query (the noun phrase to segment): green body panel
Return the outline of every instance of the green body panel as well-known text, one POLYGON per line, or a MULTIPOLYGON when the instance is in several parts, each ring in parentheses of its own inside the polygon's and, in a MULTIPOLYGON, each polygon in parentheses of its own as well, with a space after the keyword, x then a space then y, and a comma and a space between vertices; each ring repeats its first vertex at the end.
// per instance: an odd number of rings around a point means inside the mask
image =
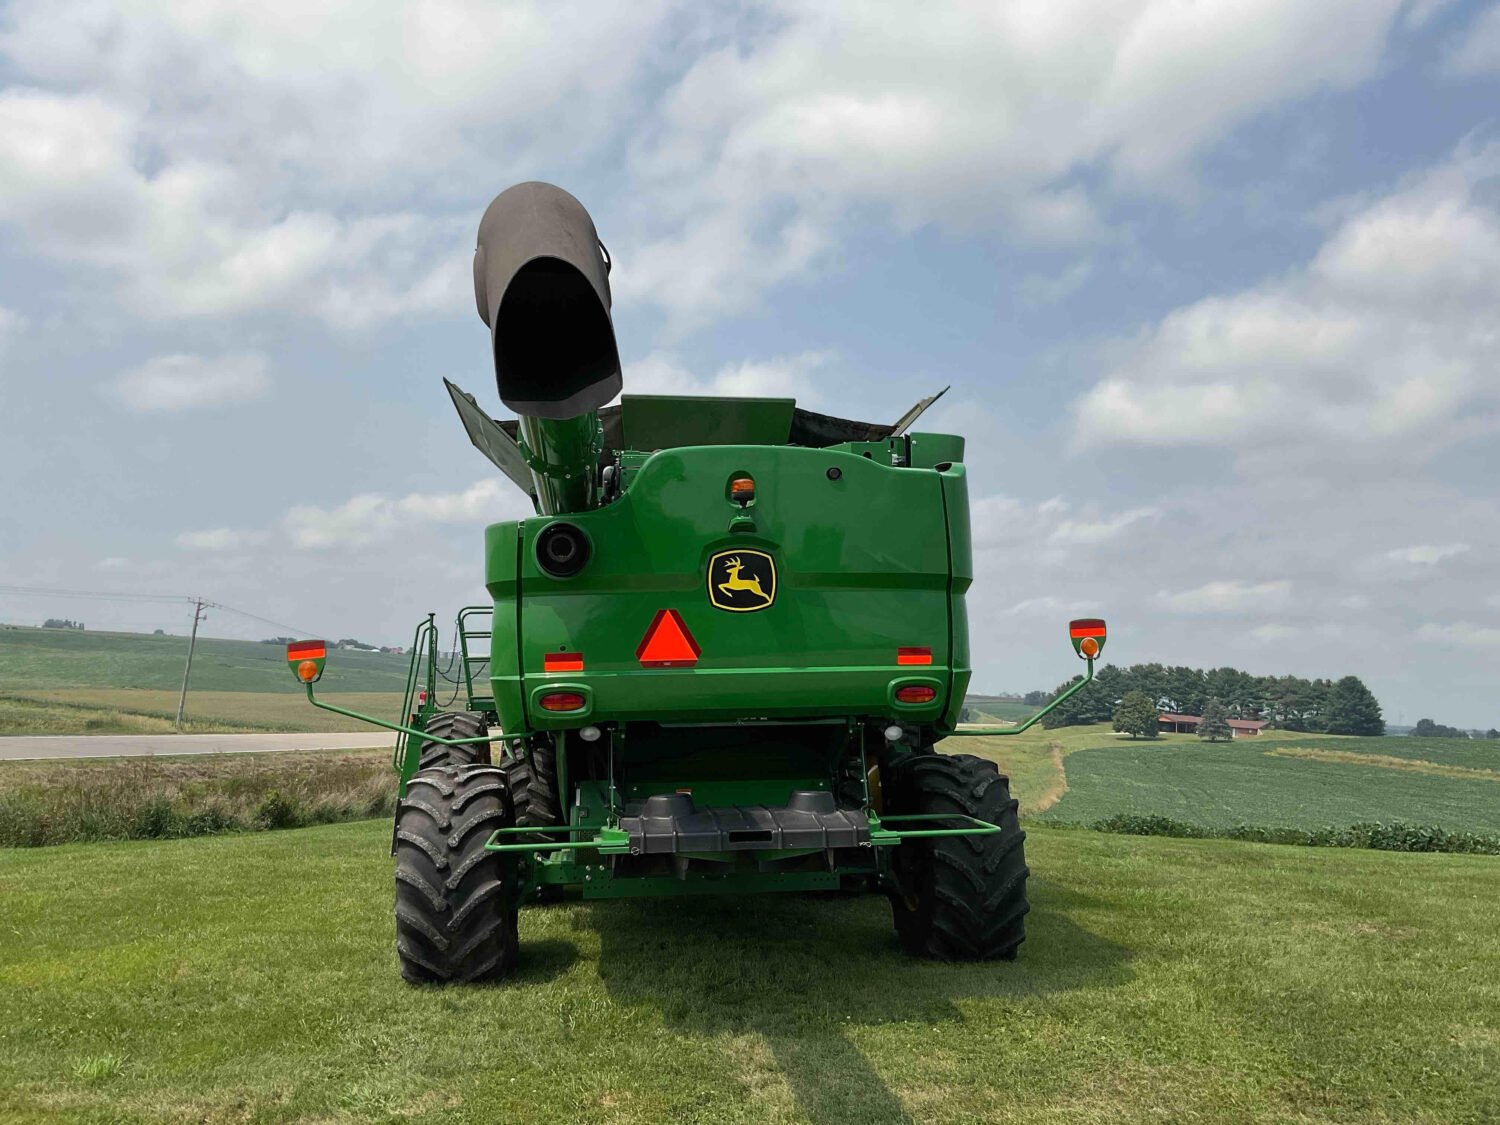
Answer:
MULTIPOLYGON (((942 471, 900 468, 848 452, 771 446, 702 446, 663 450, 646 459, 615 503, 565 517, 590 538, 594 557, 581 574, 563 580, 546 575, 536 563, 533 542, 552 517, 495 525, 487 530, 486 585, 496 604, 491 673, 496 706, 506 730, 562 729, 609 721, 716 721, 763 717, 883 716, 939 725, 958 711, 952 672, 954 624, 969 577, 954 580, 952 558, 969 559, 968 525, 950 520, 950 506, 966 507, 962 465, 942 471), (766 551, 776 562, 775 602, 755 612, 726 612, 710 603, 706 565, 717 552, 735 549, 766 551), (702 651, 695 667, 643 669, 635 652, 661 609, 676 610, 702 651), (535 706, 537 694, 573 690, 588 700, 583 711, 557 715, 535 706), (727 482, 742 475, 755 479, 756 499, 744 510, 727 498, 727 482), (545 673, 545 653, 582 652, 585 671, 545 673), (930 704, 898 704, 894 689, 908 683, 931 684, 937 692, 930 704), (897 649, 923 645, 931 650, 931 665, 898 666, 897 649), (736 519, 754 529, 730 531, 736 519)), ((966 683, 968 669, 965 632, 960 665, 966 683)))

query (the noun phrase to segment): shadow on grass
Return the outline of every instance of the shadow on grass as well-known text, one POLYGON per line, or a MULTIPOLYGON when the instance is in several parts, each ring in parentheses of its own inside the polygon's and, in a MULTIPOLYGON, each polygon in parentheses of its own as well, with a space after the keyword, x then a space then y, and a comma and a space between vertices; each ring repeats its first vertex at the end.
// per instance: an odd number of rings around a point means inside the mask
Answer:
POLYGON ((1128 978, 1127 950, 1076 925, 1067 915, 1088 900, 1058 884, 1034 878, 1027 941, 1017 962, 945 964, 910 959, 897 947, 887 901, 881 895, 772 896, 750 899, 693 898, 589 904, 587 922, 601 935, 600 980, 619 1003, 657 1010, 670 1028, 698 1035, 758 1035, 764 1039, 801 1112, 814 1121, 906 1122, 910 1115, 848 1033, 861 1026, 898 1023, 929 1025, 965 1019, 957 1001, 988 998, 1024 1000, 1058 991, 1117 983, 1128 978))

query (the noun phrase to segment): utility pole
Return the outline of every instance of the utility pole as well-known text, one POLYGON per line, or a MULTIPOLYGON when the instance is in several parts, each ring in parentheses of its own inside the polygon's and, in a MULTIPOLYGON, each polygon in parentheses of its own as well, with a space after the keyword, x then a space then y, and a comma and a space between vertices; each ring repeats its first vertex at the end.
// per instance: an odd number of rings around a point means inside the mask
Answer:
POLYGON ((180 732, 184 721, 185 703, 199 623, 205 618, 203 598, 199 597, 195 601, 195 613, 190 638, 190 642, 176 717, 176 729, 180 732))

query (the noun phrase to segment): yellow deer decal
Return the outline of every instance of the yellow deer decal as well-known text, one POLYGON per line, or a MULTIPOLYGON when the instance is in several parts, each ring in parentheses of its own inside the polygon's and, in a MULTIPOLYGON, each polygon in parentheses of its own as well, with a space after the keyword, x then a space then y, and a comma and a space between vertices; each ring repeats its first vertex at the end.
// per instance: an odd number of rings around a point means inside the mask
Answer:
POLYGON ((751 591, 765 601, 770 600, 762 588, 758 577, 742 578, 743 563, 739 557, 732 557, 725 560, 725 566, 728 576, 726 581, 718 585, 718 589, 727 595, 739 590, 751 591))

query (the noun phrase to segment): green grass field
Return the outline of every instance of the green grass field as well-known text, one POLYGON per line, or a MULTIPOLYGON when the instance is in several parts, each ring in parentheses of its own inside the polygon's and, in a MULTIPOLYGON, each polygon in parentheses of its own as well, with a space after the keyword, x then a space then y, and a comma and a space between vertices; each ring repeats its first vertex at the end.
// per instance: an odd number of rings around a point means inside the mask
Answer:
POLYGON ((959 966, 912 962, 897 952, 882 899, 830 896, 559 905, 523 911, 521 975, 500 987, 431 991, 401 985, 392 952, 387 821, 246 836, 0 852, 0 1117, 8 1121, 384 1121, 787 1122, 1486 1121, 1500 1113, 1500 933, 1493 924, 1500 863, 1475 857, 1398 855, 1122 837, 1048 827, 1033 831, 1030 936, 1018 963, 959 966))
MULTIPOLYGON (((165 733, 173 729, 187 643, 185 638, 137 634, 0 627, 0 736, 22 734, 76 734, 165 733)), ((374 728, 310 706, 288 670, 283 647, 255 642, 199 638, 187 706, 188 733, 246 730, 355 732, 374 728)), ((398 718, 408 669, 408 657, 340 650, 332 654, 320 695, 332 703, 393 719, 398 718)))

